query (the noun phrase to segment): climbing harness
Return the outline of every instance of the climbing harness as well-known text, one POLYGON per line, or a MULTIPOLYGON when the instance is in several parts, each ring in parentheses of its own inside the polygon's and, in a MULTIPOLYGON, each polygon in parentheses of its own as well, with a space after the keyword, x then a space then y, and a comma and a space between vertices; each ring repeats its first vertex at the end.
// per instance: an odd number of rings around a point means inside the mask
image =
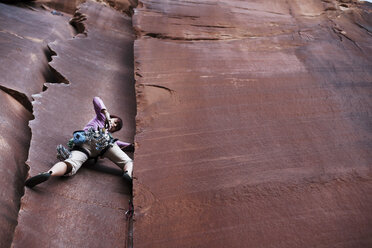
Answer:
POLYGON ((82 130, 75 131, 73 134, 73 138, 69 141, 68 146, 72 149, 76 146, 80 146, 86 143, 90 143, 94 145, 94 146, 97 151, 101 151, 103 150, 108 146, 116 141, 118 139, 113 139, 112 135, 104 128, 100 128, 97 130, 93 130, 95 129, 91 128, 87 130, 86 131, 82 130))
POLYGON ((66 160, 67 159, 71 156, 71 154, 70 150, 69 150, 61 144, 58 144, 56 150, 57 148, 57 159, 61 160, 62 161, 66 160))
POLYGON ((104 154, 117 140, 112 137, 111 133, 108 132, 106 128, 98 128, 98 130, 93 130, 95 129, 91 128, 87 130, 79 130, 74 132, 72 137, 67 144, 69 150, 61 145, 57 145, 57 158, 63 160, 67 159, 71 153, 70 151, 76 150, 82 152, 90 158, 94 158, 97 162, 98 157, 105 155, 104 154), (92 147, 97 151, 99 151, 99 154, 97 156, 93 157, 90 156, 90 152, 82 145, 87 144, 92 147))

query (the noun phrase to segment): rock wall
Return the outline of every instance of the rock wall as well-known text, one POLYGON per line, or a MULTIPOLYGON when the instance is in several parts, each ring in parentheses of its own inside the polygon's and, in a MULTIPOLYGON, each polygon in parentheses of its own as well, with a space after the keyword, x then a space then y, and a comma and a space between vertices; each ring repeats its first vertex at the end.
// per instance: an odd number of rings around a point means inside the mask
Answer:
POLYGON ((64 13, 52 13, 50 9, 36 2, 13 6, 0 4, 0 41, 2 45, 0 49, 2 66, 0 70, 1 104, 1 125, 2 147, 0 164, 1 178, 1 218, 0 247, 125 247, 131 242, 128 238, 129 224, 124 213, 128 210, 129 191, 121 177, 122 171, 109 161, 89 162, 75 177, 58 179, 38 186, 31 190, 26 187, 19 212, 20 198, 24 190, 24 182, 27 172, 25 161, 28 155, 29 174, 33 175, 46 170, 57 161, 55 157, 57 144, 65 144, 74 130, 81 129, 94 115, 92 100, 93 96, 101 96, 110 112, 123 117, 124 129, 116 137, 124 141, 132 142, 135 129, 134 117, 136 113, 133 68, 133 41, 135 37, 132 29, 131 18, 105 4, 88 1, 79 8, 74 16, 64 13))
POLYGON ((32 114, 31 95, 42 91, 45 81, 58 83, 58 76, 48 65, 48 60, 50 56, 50 52, 47 47, 47 43, 57 39, 64 40, 72 36, 72 28, 68 23, 68 16, 54 16, 47 12, 39 10, 33 10, 0 4, 0 87, 0 100, 1 104, 0 115, 0 148, 0 193, 1 197, 0 212, 0 247, 10 247, 16 225, 20 202, 24 189, 24 183, 27 173, 26 161, 31 137, 31 133, 27 122, 33 118, 32 114))
POLYGON ((23 184, 27 170, 24 163, 27 158, 27 154, 30 140, 30 131, 27 126, 29 119, 31 119, 31 113, 26 110, 19 102, 4 92, 0 90, 0 101, 1 105, 0 114, 1 118, 0 125, 1 130, 0 147, 0 182, 1 186, 0 191, 1 197, 0 206, 0 247, 10 247, 14 231, 17 224, 17 220, 20 198, 23 193, 23 184))
POLYGON ((132 14, 137 2, 130 0, 87 1, 75 10, 82 1, 38 0, 15 6, 0 4, 0 89, 1 115, 0 164, 1 203, 0 212, 0 247, 132 247, 132 233, 136 247, 371 247, 371 176, 371 81, 371 5, 353 0, 299 0, 247 1, 230 0, 212 1, 156 0, 140 2, 132 19, 122 13, 132 14), (88 162, 75 177, 51 180, 32 189, 26 189, 20 203, 27 168, 24 163, 28 155, 29 174, 33 175, 46 170, 55 163, 55 146, 69 139, 72 132, 82 127, 94 114, 91 100, 98 95, 103 99, 111 113, 124 117, 124 129, 117 137, 131 143, 136 129, 135 177, 134 186, 135 219, 133 230, 125 215, 130 197, 129 192, 121 178, 121 171, 108 161, 88 162), (52 9, 61 10, 63 15, 51 14, 52 9))
MULTIPOLYGON (((94 115, 92 100, 94 96, 100 96, 106 104, 109 111, 123 117, 124 131, 117 135, 119 139, 130 142, 133 138, 135 127, 134 123, 135 109, 133 74, 133 42, 134 38, 130 18, 104 5, 90 1, 80 6, 78 16, 84 15, 86 19, 83 23, 84 33, 66 41, 58 41, 47 44, 54 54, 50 65, 64 77, 69 84, 47 85, 48 89, 40 95, 34 95, 35 101, 33 102, 35 119, 31 123, 32 137, 28 160, 31 175, 48 170, 55 161, 55 146, 67 142, 73 131, 81 129, 94 115)), ((123 172, 109 161, 103 160, 94 165, 86 165, 76 176, 49 181, 32 189, 26 189, 22 202, 13 247, 125 247, 127 243, 128 225, 124 214, 128 207, 129 193, 121 176, 123 172)))
MULTIPOLYGON (((0 2, 11 4, 15 4, 19 6, 23 6, 28 8, 41 7, 48 10, 55 10, 60 11, 64 14, 68 14, 73 15, 80 4, 85 2, 88 0, 0 0, 0 2)), ((133 10, 137 6, 138 0, 97 0, 94 2, 98 2, 107 6, 110 6, 117 10, 131 15, 133 10)))
POLYGON ((371 88, 372 84, 371 35, 371 5, 350 1, 310 1, 304 0, 242 1, 227 0, 219 1, 150 1, 144 0, 136 10, 133 21, 138 37, 135 43, 136 86, 138 107, 136 140, 137 144, 134 193, 136 216, 134 224, 134 244, 135 248, 152 247, 371 247, 372 200, 366 197, 372 193, 371 172, 371 88))

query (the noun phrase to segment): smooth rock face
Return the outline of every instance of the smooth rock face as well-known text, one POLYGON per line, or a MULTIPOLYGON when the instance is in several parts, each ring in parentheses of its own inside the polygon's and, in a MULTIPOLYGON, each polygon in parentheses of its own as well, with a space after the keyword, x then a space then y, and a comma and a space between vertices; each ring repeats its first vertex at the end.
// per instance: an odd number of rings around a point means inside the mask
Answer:
POLYGON ((52 15, 49 11, 35 10, 0 4, 0 50, 1 58, 0 62, 2 66, 0 68, 0 83, 1 87, 15 92, 18 99, 26 106, 30 108, 31 95, 42 92, 44 82, 57 82, 54 73, 49 67, 47 63, 50 56, 50 52, 47 47, 47 44, 56 40, 65 40, 72 37, 73 33, 73 28, 68 23, 69 17, 52 15))
MULTIPOLYGON (((34 95, 33 107, 35 118, 30 124, 32 132, 32 139, 27 163, 30 167, 30 176, 47 170, 57 161, 55 157, 57 144, 66 143, 70 138, 73 131, 81 129, 95 115, 91 99, 95 96, 101 96, 110 113, 123 116, 123 130, 114 135, 121 140, 131 142, 135 131, 134 117, 136 113, 133 74, 133 44, 134 36, 130 18, 104 5, 90 1, 80 6, 79 12, 85 15, 87 19, 84 23, 87 36, 80 34, 76 37, 67 41, 57 41, 47 45, 56 53, 51 64, 70 84, 48 84, 48 89, 40 95, 34 95)), ((58 178, 39 185, 32 189, 26 188, 22 203, 12 247, 126 247, 127 242, 128 226, 125 216, 129 198, 128 189, 121 177, 122 170, 108 160, 100 160, 94 166, 92 161, 79 170, 76 176, 68 178, 58 178)))
POLYGON ((134 42, 138 108, 136 141, 139 147, 136 151, 134 198, 136 217, 134 224, 134 244, 135 248, 150 247, 371 247, 372 199, 368 196, 372 193, 371 170, 372 159, 371 106, 372 67, 371 52, 371 8, 352 1, 309 1, 305 0, 249 1, 145 1, 135 12, 133 23, 139 38, 134 42))
POLYGON ((4 92, 0 90, 0 128, 1 132, 0 143, 0 196, 0 247, 10 247, 15 227, 16 228, 20 200, 23 190, 23 184, 27 169, 24 162, 26 161, 31 134, 27 125, 32 116, 30 112, 25 109, 19 102, 4 92))

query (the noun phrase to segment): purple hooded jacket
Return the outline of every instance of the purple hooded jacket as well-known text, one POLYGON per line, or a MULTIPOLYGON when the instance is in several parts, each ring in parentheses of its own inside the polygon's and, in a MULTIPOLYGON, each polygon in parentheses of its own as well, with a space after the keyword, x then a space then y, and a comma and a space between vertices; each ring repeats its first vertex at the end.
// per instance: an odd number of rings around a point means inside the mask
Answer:
MULTIPOLYGON (((84 128, 85 131, 89 129, 90 128, 94 128, 92 129, 97 130, 99 128, 104 128, 105 126, 105 122, 106 118, 104 114, 103 115, 102 110, 106 109, 106 108, 102 100, 98 97, 94 97, 93 100, 94 109, 96 114, 96 115, 93 119, 88 122, 84 128)), ((128 143, 120 141, 116 141, 116 144, 121 148, 123 148, 131 144, 129 143, 128 143)))

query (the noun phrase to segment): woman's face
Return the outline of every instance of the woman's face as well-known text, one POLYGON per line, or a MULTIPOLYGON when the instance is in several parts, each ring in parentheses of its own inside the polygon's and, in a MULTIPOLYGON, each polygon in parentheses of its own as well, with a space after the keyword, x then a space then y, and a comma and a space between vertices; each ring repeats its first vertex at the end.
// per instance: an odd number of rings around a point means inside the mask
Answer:
POLYGON ((111 118, 110 123, 111 121, 111 127, 107 130, 112 133, 118 131, 117 129, 118 127, 119 119, 117 118, 111 118))

